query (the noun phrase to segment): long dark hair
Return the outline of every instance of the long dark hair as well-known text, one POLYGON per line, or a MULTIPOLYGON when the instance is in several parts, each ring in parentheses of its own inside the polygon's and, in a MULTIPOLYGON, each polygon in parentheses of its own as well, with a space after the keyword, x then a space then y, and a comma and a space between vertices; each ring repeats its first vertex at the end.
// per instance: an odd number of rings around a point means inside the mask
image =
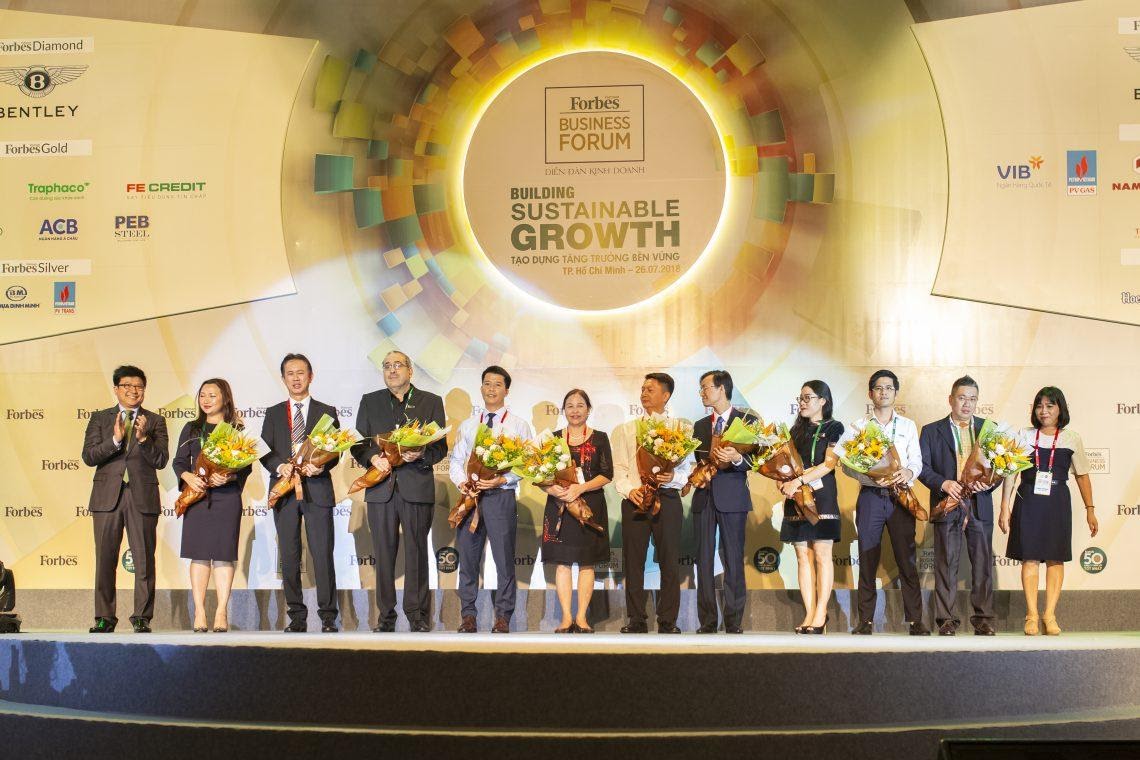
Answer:
MULTIPOLYGON (((833 400, 831 391, 827 383, 821 380, 810 380, 804 383, 802 387, 809 387, 813 393, 825 401, 822 410, 822 418, 821 425, 825 426, 832 419, 833 411, 833 400)), ((808 418, 800 415, 797 409, 797 417, 790 430, 793 442, 797 448, 804 448, 810 440, 814 432, 814 424, 808 418)))
MULTIPOLYGON (((223 420, 239 429, 243 427, 241 416, 236 408, 231 387, 225 379, 219 378, 211 378, 202 382, 196 396, 196 403, 205 385, 212 384, 218 387, 221 392, 223 403, 223 420)), ((191 424, 191 428, 200 432, 207 423, 205 414, 199 404, 197 417, 191 424)))

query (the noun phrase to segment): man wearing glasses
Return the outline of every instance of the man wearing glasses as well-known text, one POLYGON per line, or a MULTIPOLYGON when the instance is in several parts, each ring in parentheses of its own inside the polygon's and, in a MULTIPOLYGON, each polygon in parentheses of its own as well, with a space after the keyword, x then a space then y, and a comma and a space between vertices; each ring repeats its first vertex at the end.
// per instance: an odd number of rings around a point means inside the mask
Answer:
POLYGON ((949 399, 950 415, 923 427, 919 438, 924 468, 919 478, 929 488, 931 509, 946 497, 960 500, 959 506, 946 514, 931 519, 935 537, 935 584, 934 609, 939 635, 954 636, 961 625, 956 613, 959 562, 964 539, 971 565, 971 602, 974 614, 969 618, 976 635, 995 636, 993 604, 992 558, 993 502, 991 490, 966 489, 958 482, 985 420, 974 416, 979 396, 978 384, 967 374, 954 382, 949 399))
MULTIPOLYGON (((421 450, 401 452, 402 462, 391 475, 365 492, 368 520, 374 548, 378 621, 372 631, 380 633, 395 632, 396 618, 395 566, 401 527, 403 531, 405 560, 403 608, 411 631, 419 634, 432 630, 428 573, 428 539, 434 511, 435 491, 433 466, 447 455, 447 440, 441 439, 421 450)), ((386 388, 363 395, 357 412, 356 429, 365 439, 351 450, 354 457, 362 467, 375 467, 382 473, 390 472, 391 467, 372 436, 388 434, 398 427, 415 422, 445 424, 443 401, 439 396, 412 385, 414 369, 408 356, 400 351, 391 351, 383 358, 382 367, 386 388)))
POLYGON ((161 504, 156 471, 165 467, 169 456, 166 422, 163 416, 142 408, 146 387, 145 373, 136 366, 119 366, 112 375, 117 404, 92 414, 86 430, 82 454, 83 463, 96 468, 89 503, 94 529, 96 563, 95 576, 95 625, 89 629, 91 633, 112 633, 117 625, 116 575, 124 528, 135 567, 134 610, 131 620, 135 633, 150 633, 154 607, 156 530, 161 504))
POLYGON ((904 609, 910 635, 930 635, 923 621, 921 594, 915 558, 915 517, 892 500, 888 487, 902 483, 913 484, 923 465, 916 424, 894 410, 899 385, 898 377, 891 370, 881 369, 872 374, 868 384, 873 413, 861 422, 848 427, 835 446, 840 450, 845 442, 854 438, 872 417, 892 441, 904 466, 893 477, 877 481, 844 466, 845 472, 859 482, 861 486, 856 505, 856 521, 859 555, 858 608, 859 622, 851 633, 862 635, 872 635, 876 603, 876 579, 882 548, 882 539, 884 527, 890 535, 902 590, 904 609))

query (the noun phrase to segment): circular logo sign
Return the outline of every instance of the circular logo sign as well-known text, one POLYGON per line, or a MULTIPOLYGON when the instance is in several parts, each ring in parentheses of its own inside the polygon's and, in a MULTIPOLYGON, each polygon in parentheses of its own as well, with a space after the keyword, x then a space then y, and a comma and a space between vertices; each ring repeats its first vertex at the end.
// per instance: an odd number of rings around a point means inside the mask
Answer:
POLYGON ((132 553, 130 549, 126 549, 122 555, 121 562, 123 569, 128 572, 133 574, 135 571, 135 566, 132 553))
POLYGON ((727 177, 721 139, 705 106, 681 80, 655 64, 631 55, 609 52, 580 52, 551 59, 523 73, 497 94, 474 129, 463 165, 463 206, 474 238, 492 265, 512 284, 544 302, 576 310, 608 310, 635 304, 663 291, 691 270, 711 241, 724 209, 727 177))
POLYGON ((459 557, 456 549, 449 546, 444 546, 436 552, 437 570, 442 573, 453 573, 458 569, 459 557))
POLYGON ((1106 568, 1107 562, 1107 557, 1106 553, 1103 549, 1096 547, 1089 547, 1082 552, 1080 556, 1080 563, 1083 570, 1091 574, 1097 574, 1101 572, 1106 568))
POLYGON ((765 574, 769 574, 777 571, 780 563, 780 552, 776 549, 772 547, 761 547, 754 554, 753 562, 756 569, 760 572, 765 574))
POLYGON ((6 290, 6 296, 8 300, 17 302, 25 300, 28 294, 27 288, 19 285, 13 285, 6 290))

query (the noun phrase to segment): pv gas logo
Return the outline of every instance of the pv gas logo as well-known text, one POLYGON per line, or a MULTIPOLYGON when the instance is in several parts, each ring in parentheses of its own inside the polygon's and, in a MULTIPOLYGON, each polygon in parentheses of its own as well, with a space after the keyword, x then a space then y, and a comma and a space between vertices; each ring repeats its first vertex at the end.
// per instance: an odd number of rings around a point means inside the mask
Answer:
POLYGON ((39 227, 38 239, 42 241, 61 241, 78 239, 78 220, 74 218, 57 218, 55 219, 43 219, 39 227))
POLYGON ((54 305, 55 313, 60 314, 74 314, 76 307, 76 282, 57 282, 54 283, 54 305))
POLYGON ((1066 154, 1067 195, 1096 195, 1097 183, 1097 151, 1069 150, 1066 154))
POLYGON ((150 229, 151 225, 149 215, 120 215, 114 217, 114 236, 117 241, 133 241, 144 240, 150 237, 150 229))

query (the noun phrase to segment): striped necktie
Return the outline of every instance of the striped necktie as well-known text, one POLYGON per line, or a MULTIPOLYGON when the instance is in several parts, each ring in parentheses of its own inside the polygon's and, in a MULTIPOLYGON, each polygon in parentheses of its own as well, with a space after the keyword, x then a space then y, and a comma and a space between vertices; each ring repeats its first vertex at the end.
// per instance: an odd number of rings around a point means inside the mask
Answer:
POLYGON ((302 402, 295 402, 291 428, 292 444, 292 451, 295 455, 299 449, 305 437, 305 426, 304 419, 302 415, 302 402))
MULTIPOLYGON (((124 432, 124 454, 128 453, 131 447, 131 441, 133 430, 134 410, 124 410, 125 421, 124 432)), ((129 483, 129 475, 126 465, 124 467, 122 482, 125 484, 129 483)))

